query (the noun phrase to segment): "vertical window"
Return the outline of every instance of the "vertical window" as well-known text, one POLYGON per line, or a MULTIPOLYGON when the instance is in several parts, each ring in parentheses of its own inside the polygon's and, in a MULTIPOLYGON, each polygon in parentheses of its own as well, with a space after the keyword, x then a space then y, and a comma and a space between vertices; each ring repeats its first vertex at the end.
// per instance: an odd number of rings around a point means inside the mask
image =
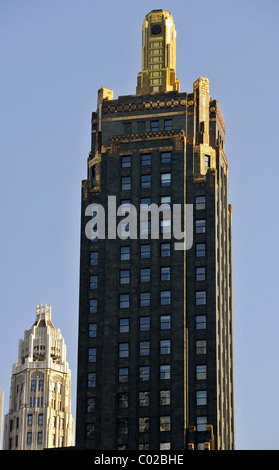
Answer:
POLYGON ((160 354, 164 355, 166 354, 170 354, 171 352, 171 340, 160 340, 160 354))
POLYGON ((166 257, 170 256, 170 243, 162 243, 161 246, 161 257, 166 257))
POLYGON ((160 365, 160 379, 163 380, 169 380, 171 377, 171 366, 168 364, 164 365, 160 365))
POLYGON ((161 281, 166 281, 170 280, 170 267, 161 267, 161 281))
POLYGON ((121 159, 121 164, 122 168, 129 167, 131 167, 131 155, 127 156, 122 156, 121 159))
POLYGON ((97 313, 97 308, 98 300, 96 299, 90 299, 89 302, 89 312, 90 314, 94 314, 97 313))
POLYGON ((118 396, 118 407, 121 408, 128 408, 128 393, 124 392, 126 393, 119 393, 118 396))
POLYGON ((43 414, 39 414, 38 417, 38 425, 43 425, 43 414))
POLYGON ((32 425, 32 419, 33 415, 32 414, 28 414, 27 423, 28 425, 32 425))
POLYGON ((203 219, 197 219, 195 222, 195 233, 206 233, 206 221, 203 219))
POLYGON ((171 196, 161 196, 160 201, 161 205, 168 205, 170 208, 171 204, 171 196))
POLYGON ((146 166, 151 165, 151 154, 142 154, 141 157, 141 162, 142 166, 146 166))
POLYGON ((87 412, 90 413, 94 413, 95 411, 96 405, 96 401, 95 397, 90 397, 88 398, 87 399, 87 412))
POLYGON ((93 338, 97 336, 97 324, 95 323, 90 323, 88 326, 88 334, 89 338, 93 338))
POLYGON ((90 253, 90 265, 93 266, 98 265, 98 252, 96 251, 94 251, 90 253))
POLYGON ((93 348, 88 348, 88 361, 89 363, 96 362, 96 349, 95 347, 93 348))
POLYGON ((171 154, 172 156, 171 152, 162 152, 161 155, 161 164, 171 163, 171 154))
POLYGON ((95 435, 95 425, 92 423, 87 423, 86 428, 86 439, 94 439, 95 435))
POLYGON ((160 304, 163 305, 169 305, 171 302, 171 292, 169 291, 161 291, 160 294, 160 304))
POLYGON ((170 329, 171 325, 171 316, 169 315, 161 315, 160 318, 160 329, 163 330, 170 329))
POLYGON ((128 333, 129 331, 129 318, 121 318, 119 321, 119 332, 122 333, 128 333))
POLYGON ((196 305, 205 305, 206 303, 206 291, 197 291, 196 294, 196 305))
POLYGON ((145 133, 145 121, 138 121, 137 124, 137 133, 145 133))
POLYGON ((129 294, 120 294, 120 308, 129 308, 130 304, 130 299, 129 294))
POLYGON ((125 177, 122 177, 121 180, 121 189, 124 190, 130 190, 131 188, 131 177, 129 176, 125 177))
POLYGON ((43 390, 44 386, 44 380, 43 379, 39 379, 38 386, 38 390, 43 390))
POLYGON ((120 343, 119 346, 119 358, 129 357, 129 343, 120 343))
POLYGON ((205 253, 206 247, 205 243, 197 243, 196 246, 196 257, 205 257, 205 253))
POLYGON ((204 315, 198 315, 200 316, 196 316, 196 329, 199 330, 206 329, 206 316, 204 315))
POLYGON ((124 261, 126 260, 130 260, 130 246, 123 246, 121 247, 120 248, 120 260, 124 261))
POLYGON ((127 122, 123 123, 123 130, 124 134, 128 134, 132 133, 132 123, 130 122, 127 122))
POLYGON ((31 382, 31 391, 37 390, 36 389, 36 380, 32 379, 31 382))
POLYGON ((128 382, 128 368, 119 368, 118 373, 118 379, 119 383, 124 383, 128 382))
POLYGON ((164 122, 164 129, 167 130, 172 130, 173 128, 173 124, 172 119, 165 119, 164 122))
POLYGON ((206 365, 197 365, 196 368, 196 379, 199 380, 206 380, 207 376, 207 369, 206 365))
MULTIPOLYGON (((171 232, 171 220, 169 219, 161 219, 160 222, 160 233, 162 234, 170 234, 171 232)), ((163 235, 163 238, 170 238, 170 236, 165 236, 163 235)))
POLYGON ((169 416, 160 416, 160 431, 163 432, 170 431, 171 429, 171 417, 169 416))
POLYGON ((206 268, 204 267, 196 267, 195 271, 196 273, 196 281, 204 281, 206 278, 206 268))
POLYGON ((140 366, 139 369, 139 377, 140 381, 149 381, 150 379, 150 367, 148 366, 140 366))
POLYGON ((149 331, 150 329, 150 317, 140 317, 139 321, 139 325, 140 331, 149 331))
POLYGON ((37 441, 38 444, 42 444, 42 432, 38 432, 37 441))
POLYGON ((204 166, 206 167, 210 167, 210 156, 208 155, 204 155, 204 166))
POLYGON ((141 198, 140 203, 140 210, 141 212, 146 211, 148 210, 149 206, 151 203, 151 198, 149 197, 143 197, 145 198, 141 198))
POLYGON ((171 399, 171 391, 169 390, 161 390, 160 393, 160 406, 165 406, 170 405, 171 399))
POLYGON ((164 187, 171 186, 171 173, 162 173, 161 176, 161 186, 164 187))
POLYGON ((143 407, 145 406, 149 406, 150 391, 142 391, 140 392, 139 393, 139 406, 143 407))
POLYGON ((147 175, 142 175, 141 178, 141 187, 142 189, 151 188, 151 175, 149 174, 147 175))
POLYGON ((120 284, 129 284, 130 282, 130 270, 120 270, 120 284))
POLYGON ((150 306, 150 292, 142 292, 144 293, 140 293, 140 306, 144 307, 149 306, 150 306))
POLYGON ((198 417, 197 418, 197 431, 206 431, 207 419, 207 417, 205 416, 200 416, 198 417))
POLYGON ((140 253, 141 259, 143 259, 150 258, 151 254, 151 245, 141 245, 140 249, 140 253))
POLYGON ((207 391, 203 390, 201 391, 196 391, 196 402, 197 406, 203 406, 207 405, 207 391))
POLYGON ((138 426, 139 433, 148 432, 149 432, 149 417, 140 417, 139 420, 139 428, 138 426))
POLYGON ((150 131, 153 132, 159 131, 159 121, 155 120, 157 121, 151 121, 150 124, 150 131))
POLYGON ((31 444, 32 440, 32 433, 31 432, 27 432, 27 444, 31 444))
POLYGON ((196 343, 196 354, 206 354, 206 340, 197 340, 196 343))
POLYGON ((93 388, 96 387, 96 372, 91 372, 87 374, 87 385, 89 388, 93 388))
POLYGON ((204 196, 196 196, 195 201, 195 209, 198 210, 204 210, 206 207, 206 197, 204 196))
POLYGON ((118 424, 117 422, 118 430, 118 434, 128 434, 128 419, 126 418, 121 418, 119 419, 118 420, 118 424))
POLYGON ((150 353, 150 341, 141 341, 139 345, 139 350, 140 356, 148 356, 150 353))
POLYGON ((140 279, 142 283, 146 282, 150 282, 150 268, 142 268, 140 271, 140 279))
POLYGON ((94 275, 90 276, 90 290, 96 290, 98 287, 98 275, 94 275))

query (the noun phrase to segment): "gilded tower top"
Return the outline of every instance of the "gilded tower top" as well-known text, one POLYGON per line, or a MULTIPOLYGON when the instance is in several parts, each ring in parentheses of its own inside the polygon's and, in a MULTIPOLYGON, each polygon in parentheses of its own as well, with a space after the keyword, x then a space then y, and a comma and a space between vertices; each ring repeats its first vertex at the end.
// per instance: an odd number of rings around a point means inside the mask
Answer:
POLYGON ((141 95, 154 92, 179 91, 179 82, 176 76, 176 32, 174 22, 170 12, 163 10, 153 10, 145 17, 142 28, 142 70, 138 75, 136 94, 141 95))

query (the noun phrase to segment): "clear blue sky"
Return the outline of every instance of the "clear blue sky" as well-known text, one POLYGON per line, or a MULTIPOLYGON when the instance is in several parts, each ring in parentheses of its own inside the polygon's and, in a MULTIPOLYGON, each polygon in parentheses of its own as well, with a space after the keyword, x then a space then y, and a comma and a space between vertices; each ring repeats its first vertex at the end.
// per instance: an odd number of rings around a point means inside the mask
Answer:
POLYGON ((238 449, 279 449, 279 416, 278 393, 279 386, 278 351, 279 312, 276 292, 278 287, 278 217, 276 207, 279 163, 277 142, 278 134, 278 76, 279 0, 202 0, 142 1, 47 0, 0 0, 0 133, 0 192, 1 238, 0 299, 1 330, 0 353, 0 386, 5 392, 4 413, 8 411, 12 364, 17 362, 19 340, 35 321, 37 303, 51 303, 53 324, 62 331, 67 347, 67 357, 72 373, 72 412, 75 417, 79 273, 80 210, 80 181, 86 177, 86 163, 90 145, 90 126, 91 112, 96 110, 97 90, 102 86, 113 89, 115 97, 135 93, 137 77, 141 67, 141 29, 144 16, 153 9, 163 8, 172 12, 177 31, 177 73, 182 91, 191 92, 195 80, 201 76, 209 78, 211 97, 220 101, 226 124, 226 155, 229 162, 229 200, 233 207, 235 400, 236 418, 236 441, 238 449))

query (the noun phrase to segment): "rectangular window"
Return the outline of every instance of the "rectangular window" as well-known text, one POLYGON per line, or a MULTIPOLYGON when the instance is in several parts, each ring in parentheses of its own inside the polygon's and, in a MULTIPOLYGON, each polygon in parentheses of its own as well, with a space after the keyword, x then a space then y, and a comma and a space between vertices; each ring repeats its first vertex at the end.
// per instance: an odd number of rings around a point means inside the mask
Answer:
POLYGON ((170 405, 171 401, 171 391, 169 390, 161 390, 160 393, 160 406, 165 406, 170 405))
POLYGON ((163 305, 170 305, 171 301, 171 292, 169 291, 161 291, 160 294, 160 304, 163 305))
POLYGON ((142 154, 141 157, 141 165, 143 166, 147 166, 151 165, 151 154, 142 154))
POLYGON ((205 365, 197 365, 196 368, 196 379, 199 380, 206 380, 207 376, 207 366, 205 365))
POLYGON ((171 152, 162 152, 161 155, 161 164, 164 164, 171 163, 171 156, 172 156, 171 152))
POLYGON ((32 425, 32 419, 33 415, 32 414, 28 414, 27 424, 30 425, 32 425))
POLYGON ((96 372, 91 372, 87 374, 87 384, 88 388, 92 388, 96 387, 96 372))
POLYGON ((149 381, 150 379, 150 367, 148 366, 140 366, 139 369, 139 377, 140 381, 149 381))
POLYGON ((119 321, 119 332, 122 333, 128 333, 129 331, 129 318, 121 318, 119 321))
POLYGON ((170 431, 171 429, 171 417, 169 416, 160 416, 160 431, 163 432, 170 431))
POLYGON ((128 408, 128 393, 124 392, 126 393, 119 393, 118 396, 118 408, 128 408))
POLYGON ((130 304, 130 299, 129 294, 120 294, 120 308, 129 308, 130 304))
POLYGON ((151 188, 151 175, 149 174, 147 175, 142 175, 141 178, 141 187, 142 189, 151 188))
POLYGON ((131 207, 131 200, 129 199, 123 199, 120 201, 120 205, 121 207, 119 208, 121 215, 125 215, 130 213, 131 207))
POLYGON ((90 290, 96 290, 98 287, 98 275, 94 275, 90 276, 90 290))
POLYGON ((203 391, 196 391, 196 402, 197 406, 206 406, 207 404, 207 391, 205 390, 201 390, 203 391))
POLYGON ((196 246, 196 257, 205 257, 205 253, 206 247, 205 243, 197 243, 196 246))
POLYGON ((149 197, 145 198, 141 198, 140 203, 140 210, 141 212, 145 211, 148 211, 149 207, 149 206, 151 203, 151 198, 149 197))
POLYGON ((31 444, 32 440, 32 433, 31 432, 27 432, 27 444, 31 444))
POLYGON ((195 209, 198 210, 204 210, 206 207, 206 197, 204 196, 196 196, 195 201, 195 209))
POLYGON ((129 343, 120 343, 119 346, 119 358, 129 357, 129 343))
POLYGON ((131 177, 129 176, 125 177, 122 177, 121 180, 121 189, 124 190, 130 190, 131 188, 131 177))
POLYGON ((160 379, 163 380, 169 380, 171 377, 171 366, 167 364, 168 365, 160 365, 160 379))
POLYGON ((165 205, 169 206, 170 209, 171 203, 171 196, 161 196, 160 201, 161 205, 165 205))
POLYGON ((160 340, 160 354, 170 354, 171 352, 171 340, 160 340))
POLYGON ((206 431, 207 419, 207 417, 205 416, 200 416, 198 417, 197 418, 197 431, 206 431))
POLYGON ((171 186, 171 173, 162 173, 161 176, 161 187, 166 187, 171 186))
POLYGON ((145 133, 146 127, 145 121, 138 121, 137 124, 137 133, 145 133))
POLYGON ((206 315, 198 315, 200 316, 196 316, 196 330, 201 330, 206 329, 206 315))
POLYGON ((43 425, 43 414, 39 414, 38 417, 38 425, 43 425))
POLYGON ((89 323, 88 328, 88 334, 89 338, 93 338, 97 337, 97 324, 95 323, 89 323))
POLYGON ((206 167, 210 167, 210 156, 208 155, 204 155, 204 166, 206 167))
POLYGON ((196 273, 196 278, 195 276, 196 281, 204 281, 206 278, 206 268, 204 267, 196 267, 195 271, 196 273))
POLYGON ((162 330, 166 330, 171 328, 171 316, 169 315, 161 315, 160 318, 160 329, 162 330))
POLYGON ((95 424, 91 423, 87 423, 86 426, 86 439, 94 439, 95 437, 95 424))
POLYGON ((127 167, 131 167, 131 155, 127 156, 122 156, 121 159, 121 167, 123 168, 127 167))
POLYGON ((173 123, 172 119, 165 119, 164 122, 164 129, 167 130, 172 130, 173 128, 173 123))
POLYGON ((206 291, 196 291, 196 305, 206 305, 206 291))
POLYGON ((94 251, 90 253, 90 265, 93 266, 98 265, 98 252, 96 251, 94 251))
POLYGON ((145 307, 150 306, 150 292, 143 292, 141 293, 140 294, 140 305, 141 307, 145 307))
POLYGON ((141 219, 140 224, 140 234, 142 238, 148 238, 148 234, 149 236, 151 232, 151 221, 142 221, 141 219))
MULTIPOLYGON (((163 234, 171 234, 171 220, 169 219, 161 219, 160 222, 160 233, 163 234)), ((170 238, 170 236, 163 236, 163 238, 170 238)))
POLYGON ((94 314, 97 313, 97 308, 98 300, 96 299, 90 299, 89 302, 89 312, 90 314, 94 314))
POLYGON ((139 322, 139 327, 140 331, 149 331, 150 329, 150 317, 140 317, 139 322))
POLYGON ((88 348, 88 361, 89 363, 96 362, 96 348, 88 348))
POLYGON ((150 282, 150 268, 142 268, 140 271, 140 280, 142 283, 146 282, 150 282))
POLYGON ((141 341, 139 344, 139 352, 140 356, 146 356, 150 355, 150 341, 141 341))
POLYGON ((38 444, 42 444, 42 432, 39 431, 37 437, 37 442, 38 444))
POLYGON ((87 412, 90 413, 94 413, 96 408, 96 401, 95 397, 91 397, 87 398, 87 412))
POLYGON ((123 123, 123 130, 124 134, 128 134, 132 133, 132 123, 130 122, 127 122, 123 123))
POLYGON ((197 340, 196 343, 196 354, 206 354, 206 340, 197 340))
POLYGON ((143 407, 145 406, 149 406, 150 391, 142 391, 140 392, 139 393, 139 406, 143 407))
POLYGON ((121 418, 119 419, 118 420, 118 424, 117 422, 118 430, 118 434, 128 434, 128 419, 126 418, 121 418))
POLYGON ((159 131, 159 121, 157 120, 155 121, 151 121, 150 124, 150 131, 153 132, 159 131))
POLYGON ((195 222, 195 233, 206 233, 206 221, 203 219, 197 219, 195 222))
POLYGON ((130 246, 124 246, 120 247, 120 259, 121 261, 130 260, 130 246))
POLYGON ((170 243, 162 243, 161 246, 161 257, 166 257, 170 256, 170 243))
POLYGON ((130 270, 120 270, 119 277, 120 275, 120 280, 119 278, 120 284, 129 284, 130 282, 130 270))
POLYGON ((119 383, 124 383, 128 382, 128 368, 119 368, 118 373, 118 379, 119 383))
POLYGON ((170 267, 161 267, 161 281, 166 281, 170 280, 170 267))
POLYGON ((149 432, 149 417, 140 417, 139 420, 139 428, 138 426, 139 433, 148 432, 149 432))
POLYGON ((141 245, 140 250, 140 255, 141 259, 149 259, 151 255, 151 245, 141 245))

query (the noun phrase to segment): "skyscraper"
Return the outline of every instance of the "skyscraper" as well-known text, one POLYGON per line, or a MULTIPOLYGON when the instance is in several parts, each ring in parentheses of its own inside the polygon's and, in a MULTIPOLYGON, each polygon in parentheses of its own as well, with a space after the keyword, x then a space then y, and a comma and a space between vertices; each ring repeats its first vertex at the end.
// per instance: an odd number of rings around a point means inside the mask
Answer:
POLYGON ((71 411, 71 373, 66 358, 66 345, 59 329, 54 328, 51 318, 51 306, 38 305, 35 322, 31 328, 25 331, 24 340, 19 340, 18 363, 13 365, 10 391, 9 412, 5 417, 4 428, 4 450, 41 450, 47 448, 74 446, 74 423, 71 411))
POLYGON ((88 161, 87 178, 82 183, 78 382, 76 438, 78 447, 103 450, 172 449, 234 449, 233 344, 231 225, 232 211, 228 201, 228 164, 225 154, 225 124, 219 102, 209 96, 209 79, 201 77, 194 82, 192 93, 181 92, 176 73, 176 31, 171 13, 164 10, 153 10, 144 18, 142 34, 142 69, 138 76, 136 94, 114 98, 112 90, 101 88, 98 92, 97 111, 92 113, 92 141, 88 161))

